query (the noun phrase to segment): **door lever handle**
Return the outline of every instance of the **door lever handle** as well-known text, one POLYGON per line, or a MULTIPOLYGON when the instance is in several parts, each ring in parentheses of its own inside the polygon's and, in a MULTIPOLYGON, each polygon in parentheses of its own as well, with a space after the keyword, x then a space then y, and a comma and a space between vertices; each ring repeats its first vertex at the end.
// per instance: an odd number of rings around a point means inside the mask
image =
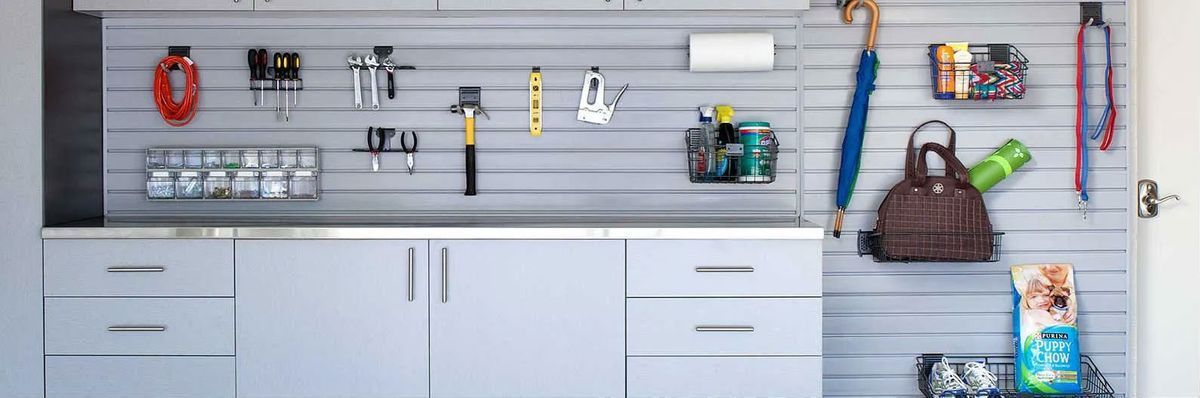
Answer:
POLYGON ((1143 179, 1138 182, 1138 214, 1139 218, 1153 218, 1158 215, 1159 205, 1172 200, 1183 201, 1179 195, 1170 195, 1159 197, 1158 185, 1156 181, 1148 179, 1143 179))

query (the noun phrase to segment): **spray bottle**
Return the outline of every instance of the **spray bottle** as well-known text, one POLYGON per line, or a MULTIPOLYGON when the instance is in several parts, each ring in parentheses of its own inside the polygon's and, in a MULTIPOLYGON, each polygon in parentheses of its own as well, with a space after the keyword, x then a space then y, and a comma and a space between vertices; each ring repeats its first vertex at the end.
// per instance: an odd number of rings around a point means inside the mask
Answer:
POLYGON ((740 138, 737 129, 732 125, 733 117, 735 112, 733 107, 726 105, 721 105, 716 107, 717 119, 719 123, 717 141, 719 146, 717 160, 717 175, 734 177, 738 176, 738 163, 730 158, 726 145, 731 144, 740 144, 740 138))
POLYGON ((708 175, 715 172, 715 166, 716 162, 713 153, 717 144, 717 127, 713 124, 715 108, 707 106, 700 107, 700 123, 702 145, 698 161, 702 163, 696 165, 698 171, 702 174, 708 175))

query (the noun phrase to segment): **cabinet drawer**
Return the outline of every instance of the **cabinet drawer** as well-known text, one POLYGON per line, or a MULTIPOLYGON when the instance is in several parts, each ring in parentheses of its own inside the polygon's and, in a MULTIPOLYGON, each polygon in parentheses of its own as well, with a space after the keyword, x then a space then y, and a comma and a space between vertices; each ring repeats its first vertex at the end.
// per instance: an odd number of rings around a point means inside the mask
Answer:
POLYGON ((628 295, 633 297, 760 296, 821 296, 821 240, 782 240, 760 241, 738 240, 712 240, 708 241, 628 241, 628 295))
POLYGON ((165 299, 129 298, 125 299, 107 298, 86 299, 70 298, 45 299, 45 349, 47 354, 80 355, 234 355, 234 299, 191 299, 187 298, 165 299))
POLYGON ((821 300, 812 298, 780 299, 741 298, 729 299, 647 299, 629 299, 627 309, 628 355, 820 355, 822 340, 821 300))
POLYGON ((235 360, 231 357, 46 357, 46 398, 82 398, 105 397, 138 398, 233 398, 235 394, 235 360))
POLYGON ((44 245, 45 291, 47 296, 234 296, 234 254, 232 241, 210 240, 46 240, 44 245))
POLYGON ((822 366, 820 357, 687 357, 683 358, 661 357, 635 357, 628 359, 628 397, 633 398, 668 397, 677 398, 746 397, 819 397, 822 393, 822 366))

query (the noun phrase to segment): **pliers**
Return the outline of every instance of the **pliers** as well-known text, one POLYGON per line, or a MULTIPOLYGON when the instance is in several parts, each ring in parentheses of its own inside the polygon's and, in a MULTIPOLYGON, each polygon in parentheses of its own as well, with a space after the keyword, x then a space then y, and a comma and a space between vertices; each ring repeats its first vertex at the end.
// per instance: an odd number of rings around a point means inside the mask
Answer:
POLYGON ((380 153, 389 150, 389 141, 395 134, 395 129, 369 127, 367 137, 367 146, 372 158, 371 161, 372 171, 377 172, 381 169, 380 153))
POLYGON ((400 140, 401 142, 401 146, 406 155, 407 161, 408 172, 410 175, 414 174, 415 158, 415 152, 417 152, 418 139, 416 131, 406 132, 402 131, 400 140), (412 139, 412 144, 410 148, 407 138, 410 132, 411 133, 412 139))

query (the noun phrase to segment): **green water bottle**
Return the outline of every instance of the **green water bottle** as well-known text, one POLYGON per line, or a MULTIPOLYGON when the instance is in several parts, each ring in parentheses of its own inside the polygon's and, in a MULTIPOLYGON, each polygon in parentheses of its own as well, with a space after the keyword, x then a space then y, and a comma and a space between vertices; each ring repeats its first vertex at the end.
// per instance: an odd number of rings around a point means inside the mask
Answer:
POLYGON ((970 183, 982 193, 990 189, 1032 159, 1029 149, 1016 139, 1011 139, 982 161, 969 170, 970 183))

